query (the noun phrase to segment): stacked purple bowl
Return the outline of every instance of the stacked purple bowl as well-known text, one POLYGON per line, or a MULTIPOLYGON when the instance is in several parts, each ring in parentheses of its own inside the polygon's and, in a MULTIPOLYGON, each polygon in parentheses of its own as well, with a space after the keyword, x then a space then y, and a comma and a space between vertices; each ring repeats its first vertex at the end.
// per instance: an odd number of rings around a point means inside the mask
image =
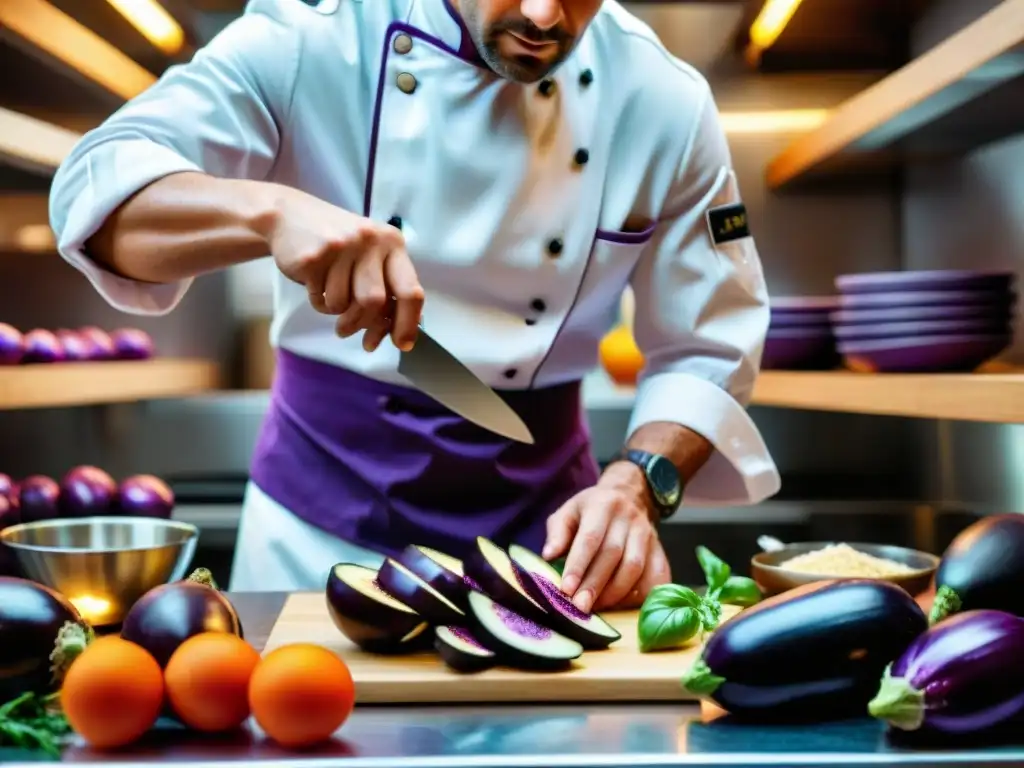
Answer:
POLYGON ((837 297, 781 297, 771 299, 771 319, 762 358, 762 370, 826 370, 836 367, 839 361, 829 315, 838 308, 837 297))
POLYGON ((936 270, 843 275, 837 278, 838 307, 831 315, 837 346, 847 367, 853 370, 871 372, 970 372, 1000 353, 1012 343, 1012 323, 1016 297, 1013 273, 958 270, 936 270))

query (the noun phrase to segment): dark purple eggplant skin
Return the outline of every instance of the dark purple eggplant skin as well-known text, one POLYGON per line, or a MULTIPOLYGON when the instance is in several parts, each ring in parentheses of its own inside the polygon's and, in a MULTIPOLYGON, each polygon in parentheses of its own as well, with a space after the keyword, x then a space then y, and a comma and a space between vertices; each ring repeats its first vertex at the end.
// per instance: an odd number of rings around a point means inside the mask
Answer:
POLYGON ((465 653, 445 641, 439 636, 435 634, 434 649, 447 666, 454 671, 462 673, 476 673, 494 667, 496 663, 496 656, 483 656, 465 653))
MULTIPOLYGON (((480 548, 480 542, 487 540, 478 536, 475 546, 464 560, 464 575, 468 580, 467 584, 472 584, 474 588, 515 613, 536 623, 547 626, 548 613, 543 606, 524 594, 526 589, 520 581, 521 592, 508 582, 492 567, 480 548)), ((513 563, 511 570, 518 580, 518 575, 513 563)))
POLYGON ((229 600, 217 588, 186 580, 158 586, 150 590, 135 602, 122 622, 121 637, 147 649, 163 669, 175 651, 186 639, 203 632, 226 632, 243 638, 243 629, 236 610, 229 600))
POLYGON ((54 590, 32 581, 11 577, 0 577, 0 704, 29 692, 45 694, 58 687, 52 676, 50 654, 54 649, 61 629, 66 623, 76 624, 87 630, 86 622, 68 599, 54 590))
POLYGON ((935 577, 936 595, 930 618, 933 624, 959 611, 986 609, 1003 611, 1024 617, 1024 591, 1019 586, 1024 583, 1024 514, 1001 514, 986 517, 967 527, 956 536, 944 553, 935 577))
POLYGON ((353 588, 337 575, 337 565, 329 572, 325 593, 328 612, 336 628, 359 648, 370 653, 385 655, 406 654, 428 649, 434 641, 425 618, 415 613, 405 614, 389 609, 353 588), (422 630, 409 640, 402 640, 422 625, 422 630))
POLYGON ((608 637, 589 630, 568 618, 562 611, 575 611, 583 614, 571 602, 568 597, 562 597, 559 589, 549 582, 555 597, 549 597, 540 583, 545 576, 532 573, 514 562, 513 567, 524 587, 533 599, 542 605, 547 612, 543 624, 554 631, 580 643, 585 650, 593 651, 605 649, 622 637, 608 637), (561 607, 555 604, 556 600, 562 603, 561 607))
POLYGON ((693 693, 708 698, 735 716, 768 720, 819 721, 862 715, 877 689, 883 671, 927 629, 927 617, 906 591, 888 582, 863 579, 844 579, 814 583, 789 591, 755 605, 719 627, 709 639, 699 659, 683 679, 684 686, 693 693))
POLYGON ((1016 722, 1024 722, 1024 619, 1003 611, 978 610, 960 613, 932 627, 918 638, 886 671, 877 694, 867 707, 870 714, 903 731, 920 731, 941 734, 975 734, 1016 722))
POLYGON ((411 608, 432 624, 441 625, 465 626, 466 620, 465 612, 460 610, 456 606, 447 604, 424 588, 422 580, 399 569, 391 558, 386 558, 379 570, 377 580, 381 588, 390 595, 411 608))
POLYGON ((414 573, 455 604, 464 613, 468 608, 467 594, 469 589, 463 576, 448 569, 422 552, 414 545, 409 545, 397 556, 397 561, 414 573))

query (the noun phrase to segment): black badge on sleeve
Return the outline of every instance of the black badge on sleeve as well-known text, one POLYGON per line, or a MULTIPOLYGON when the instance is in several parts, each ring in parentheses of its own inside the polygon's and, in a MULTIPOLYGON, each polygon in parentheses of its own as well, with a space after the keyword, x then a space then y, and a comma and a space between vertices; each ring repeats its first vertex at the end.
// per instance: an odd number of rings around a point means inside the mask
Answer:
POLYGON ((745 205, 739 202, 716 207, 707 211, 706 218, 711 238, 715 246, 751 236, 745 205))

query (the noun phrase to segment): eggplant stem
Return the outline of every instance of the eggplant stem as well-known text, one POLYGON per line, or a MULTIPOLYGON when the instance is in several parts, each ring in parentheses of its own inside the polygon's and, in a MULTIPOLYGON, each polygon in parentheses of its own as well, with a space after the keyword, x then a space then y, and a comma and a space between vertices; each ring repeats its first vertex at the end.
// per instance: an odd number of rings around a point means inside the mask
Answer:
POLYGON ((904 678, 890 676, 887 668, 878 692, 868 705, 868 711, 871 716, 884 721, 896 728, 906 731, 915 731, 923 725, 926 711, 924 692, 916 689, 904 678))
POLYGON ((929 616, 929 624, 933 625, 938 623, 961 610, 962 606, 962 601, 956 592, 950 587, 943 585, 937 590, 929 616))
POLYGON ((702 659, 697 659, 682 679, 682 684, 685 689, 698 696, 710 696, 725 682, 725 678, 714 674, 706 662, 702 659))
POLYGON ((202 584, 216 590, 220 590, 213 577, 212 573, 209 569, 202 567, 198 567, 187 577, 187 581, 202 584))
POLYGON ((53 684, 58 687, 62 684, 65 675, 73 662, 96 637, 91 627, 74 622, 68 621, 58 630, 53 649, 49 655, 51 676, 53 684))

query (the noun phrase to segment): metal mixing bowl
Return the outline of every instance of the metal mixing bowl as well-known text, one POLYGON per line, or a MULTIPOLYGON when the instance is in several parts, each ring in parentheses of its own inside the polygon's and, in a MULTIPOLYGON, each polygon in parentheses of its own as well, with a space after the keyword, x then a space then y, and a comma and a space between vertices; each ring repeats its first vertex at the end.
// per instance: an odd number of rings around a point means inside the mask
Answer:
POLYGON ((61 519, 14 525, 0 532, 0 541, 14 551, 22 570, 28 578, 51 587, 64 594, 95 627, 119 624, 136 600, 153 587, 183 578, 195 553, 199 532, 195 526, 175 521, 137 517, 89 517, 73 519, 61 519))

